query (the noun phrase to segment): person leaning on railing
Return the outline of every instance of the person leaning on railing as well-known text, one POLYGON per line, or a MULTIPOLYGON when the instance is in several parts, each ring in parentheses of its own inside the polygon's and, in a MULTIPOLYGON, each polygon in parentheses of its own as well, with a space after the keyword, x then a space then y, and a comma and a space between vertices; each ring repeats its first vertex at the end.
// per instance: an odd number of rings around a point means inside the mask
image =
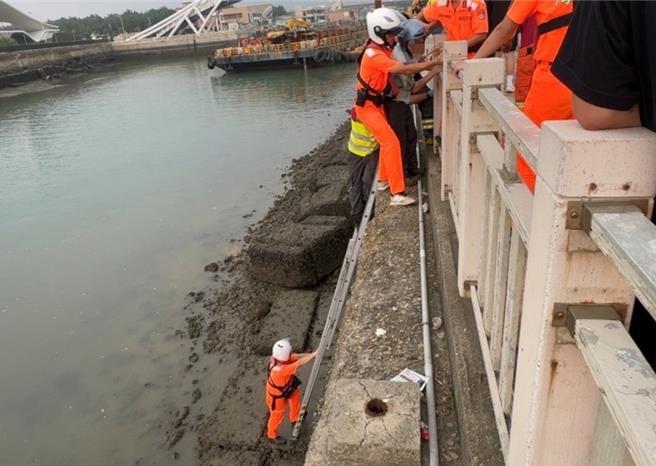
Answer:
POLYGON ((441 59, 412 64, 403 64, 391 58, 395 38, 401 31, 401 23, 406 20, 398 11, 388 8, 379 8, 367 14, 367 27, 369 39, 358 61, 360 65, 357 78, 354 112, 357 120, 365 125, 380 145, 379 170, 379 190, 386 190, 389 186, 390 194, 390 206, 403 206, 412 204, 416 201, 405 193, 405 185, 400 144, 398 139, 389 124, 383 105, 386 99, 395 94, 394 84, 390 79, 390 74, 406 74, 410 75, 433 68, 441 64, 441 59))
MULTIPOLYGON (((401 145, 404 173, 406 185, 413 186, 417 184, 419 174, 417 162, 417 133, 411 105, 421 103, 432 96, 432 90, 425 86, 442 68, 438 66, 424 76, 395 74, 393 78, 398 88, 398 92, 394 98, 390 99, 385 103, 388 120, 401 145)), ((418 62, 418 58, 413 56, 410 45, 425 38, 425 23, 415 19, 410 19, 402 23, 402 33, 397 36, 397 42, 393 50, 392 59, 405 64, 418 62)))
MULTIPOLYGON (((476 53, 473 58, 485 58, 491 56, 516 35, 519 27, 534 14, 538 25, 538 41, 533 55, 537 63, 523 109, 523 112, 539 127, 543 121, 571 119, 573 115, 571 105, 571 92, 551 72, 551 66, 563 41, 572 12, 572 0, 515 0, 511 5, 505 17, 492 32, 476 53)), ((535 187, 535 174, 520 153, 516 161, 517 173, 532 193, 535 187)))
MULTIPOLYGON (((608 2, 586 1, 577 3, 568 33, 552 67, 554 75, 573 91, 572 103, 575 117, 584 129, 599 130, 643 126, 656 132, 656 1, 628 1, 608 2)), ((656 368, 656 346, 654 339, 656 324, 651 316, 640 302, 636 301, 630 329, 630 333, 652 366, 656 368)), ((652 214, 652 223, 656 221, 656 215, 652 214)))

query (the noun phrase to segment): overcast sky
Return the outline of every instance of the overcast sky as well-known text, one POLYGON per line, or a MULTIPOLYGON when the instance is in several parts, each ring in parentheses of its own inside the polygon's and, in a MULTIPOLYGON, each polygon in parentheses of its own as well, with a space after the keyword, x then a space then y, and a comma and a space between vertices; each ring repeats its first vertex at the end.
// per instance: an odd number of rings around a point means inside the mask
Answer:
MULTIPOLYGON (((55 19, 62 17, 75 16, 81 17, 93 14, 106 15, 112 13, 120 13, 128 9, 142 11, 163 6, 172 8, 181 4, 182 0, 178 1, 162 0, 137 0, 133 2, 122 0, 87 0, 73 1, 49 0, 5 0, 6 2, 40 20, 55 19)), ((243 3, 266 3, 281 4, 288 6, 299 3, 304 4, 318 4, 331 5, 334 0, 243 0, 243 3)), ((367 0, 353 0, 346 3, 363 3, 367 0)))

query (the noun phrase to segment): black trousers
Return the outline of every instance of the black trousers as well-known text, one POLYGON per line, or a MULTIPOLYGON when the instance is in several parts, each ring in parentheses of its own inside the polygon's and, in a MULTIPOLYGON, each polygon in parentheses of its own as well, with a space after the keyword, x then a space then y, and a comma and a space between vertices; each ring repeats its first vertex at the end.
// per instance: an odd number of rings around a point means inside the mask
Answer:
POLYGON ((348 152, 349 186, 349 195, 351 207, 351 214, 355 226, 358 227, 362 218, 371 189, 378 163, 379 151, 377 150, 368 156, 362 157, 348 152))
POLYGON ((404 173, 406 177, 414 176, 418 173, 416 153, 417 134, 410 105, 401 102, 393 101, 386 102, 386 111, 388 120, 400 143, 403 161, 404 173))

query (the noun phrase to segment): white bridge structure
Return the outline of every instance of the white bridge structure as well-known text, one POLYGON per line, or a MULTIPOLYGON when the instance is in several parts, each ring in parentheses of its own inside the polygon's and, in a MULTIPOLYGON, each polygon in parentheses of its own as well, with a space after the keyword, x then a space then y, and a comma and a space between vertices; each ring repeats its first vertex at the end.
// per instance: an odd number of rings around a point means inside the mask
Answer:
POLYGON ((160 38, 171 37, 177 35, 191 33, 198 35, 208 32, 208 30, 211 25, 211 19, 220 9, 229 7, 242 0, 193 0, 168 17, 144 30, 127 38, 126 41, 131 41, 135 42, 150 38, 160 38))
POLYGON ((55 33, 59 31, 58 27, 53 25, 48 24, 33 18, 8 4, 4 1, 0 0, 0 37, 4 36, 11 37, 15 34, 23 34, 29 37, 36 42, 40 42, 46 40, 51 39, 55 33))
POLYGON ((441 134, 441 196, 450 203, 458 239, 457 278, 460 294, 471 299, 502 451, 507 466, 560 465, 653 466, 656 462, 656 375, 628 332, 635 297, 656 319, 656 226, 649 221, 656 193, 656 134, 644 128, 586 132, 576 121, 551 121, 538 128, 499 90, 504 79, 504 61, 499 58, 466 60, 462 80, 455 74, 451 64, 467 59, 467 43, 444 42, 444 70, 436 80, 435 133, 441 134), (538 175, 534 195, 517 178, 515 159, 518 151, 538 175))

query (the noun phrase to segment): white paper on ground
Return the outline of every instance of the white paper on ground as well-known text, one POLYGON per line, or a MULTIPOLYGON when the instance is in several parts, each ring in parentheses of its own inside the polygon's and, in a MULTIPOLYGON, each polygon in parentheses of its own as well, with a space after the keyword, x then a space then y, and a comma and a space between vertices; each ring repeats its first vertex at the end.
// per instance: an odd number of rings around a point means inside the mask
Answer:
POLYGON ((428 379, 427 377, 412 370, 405 367, 399 374, 389 380, 395 382, 410 382, 418 384, 420 386, 420 390, 423 391, 428 379))

